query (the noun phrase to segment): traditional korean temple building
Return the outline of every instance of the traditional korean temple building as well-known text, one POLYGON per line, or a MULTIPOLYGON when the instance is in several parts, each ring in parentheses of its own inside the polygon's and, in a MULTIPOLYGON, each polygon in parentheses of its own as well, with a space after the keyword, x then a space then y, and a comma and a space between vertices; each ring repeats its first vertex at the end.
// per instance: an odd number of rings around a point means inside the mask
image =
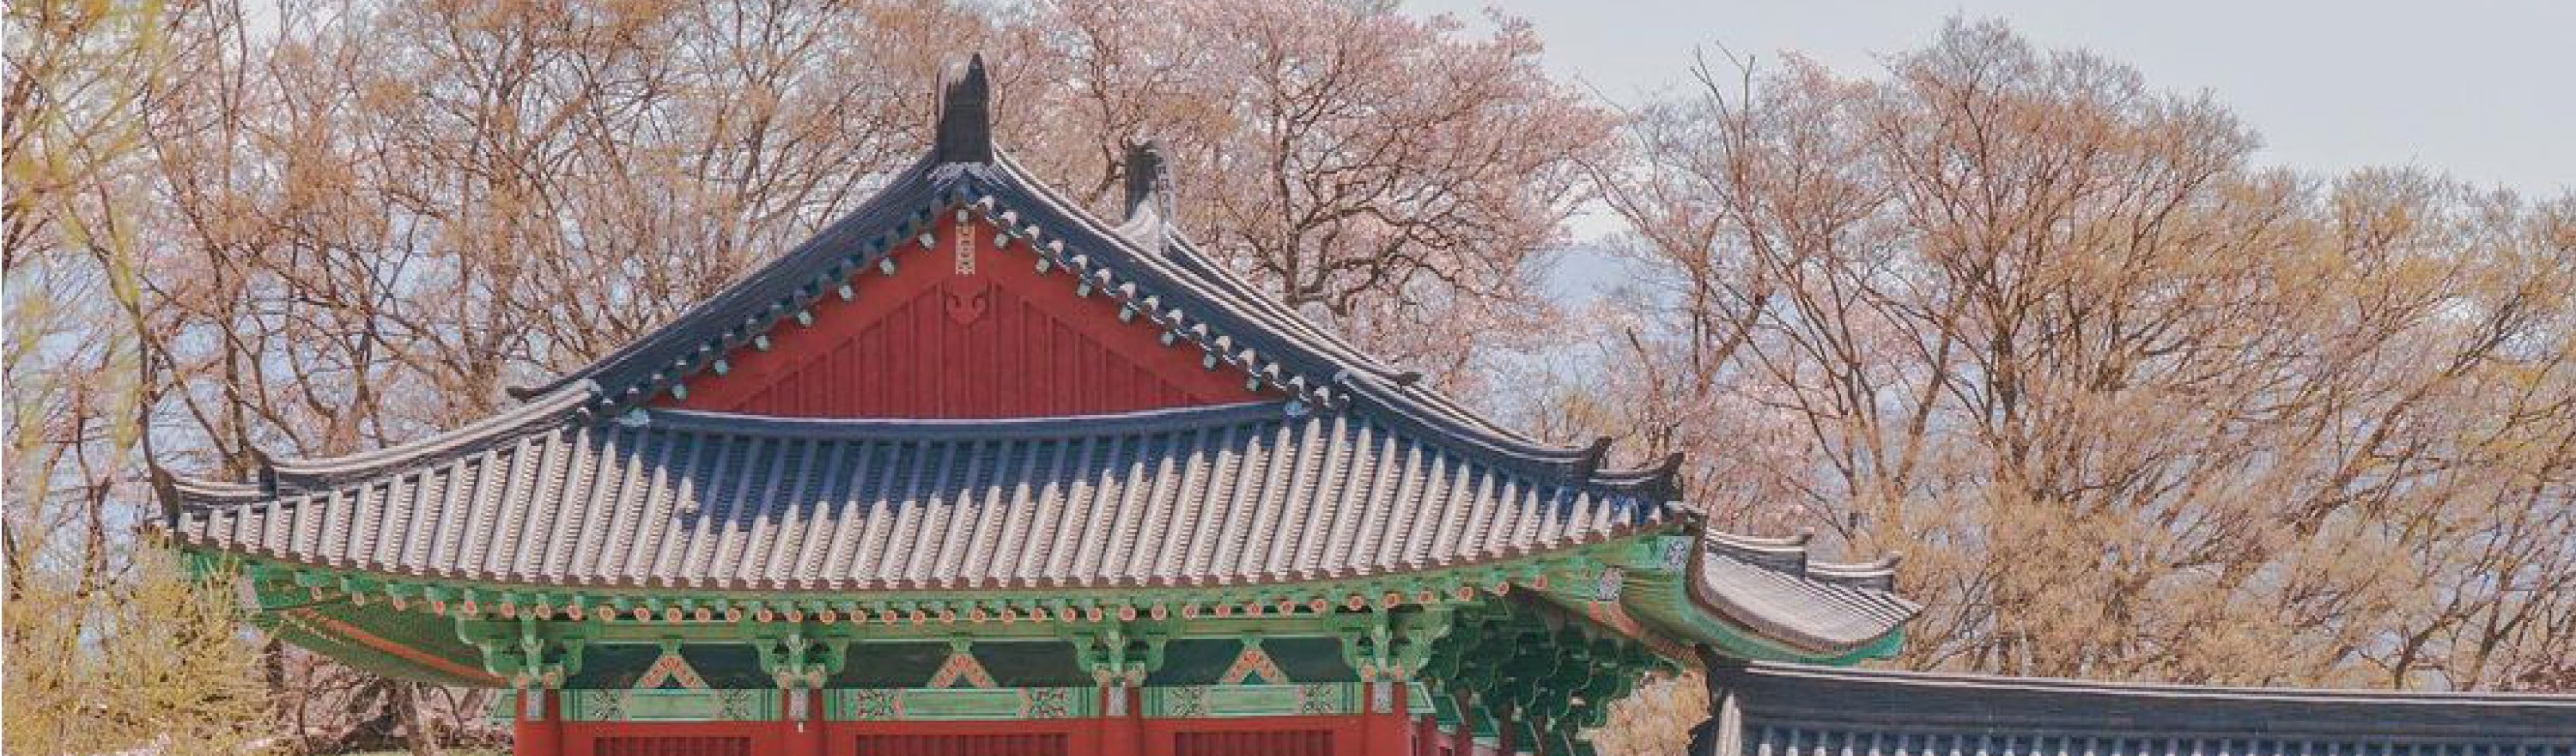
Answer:
MULTIPOLYGON (((1916 606, 1890 592, 1895 560, 1843 565, 1811 559, 1804 541, 1715 533, 1681 500, 1674 459, 1640 470, 1606 464, 1607 443, 1560 448, 1492 423, 1263 296, 1169 226, 1152 153, 1131 155, 1126 218, 1100 220, 1034 178, 993 143, 980 63, 945 90, 934 148, 854 213, 675 320, 583 369, 519 393, 516 407, 417 442, 339 458, 271 460, 246 482, 210 482, 157 473, 171 539, 202 570, 237 569, 245 607, 263 630, 356 667, 404 679, 510 689, 516 753, 531 756, 1114 756, 1583 754, 1606 709, 1650 672, 1707 667, 1718 704, 1696 750, 1721 754, 2392 754, 2295 746, 2203 749, 2074 747, 2078 734, 2144 738, 2177 721, 2212 732, 2260 719, 2154 690, 1899 676, 1831 669, 1893 654, 1916 606)), ((2576 703, 2483 697, 2420 707, 2457 727, 2414 729, 2443 756, 2568 754, 2576 703)))

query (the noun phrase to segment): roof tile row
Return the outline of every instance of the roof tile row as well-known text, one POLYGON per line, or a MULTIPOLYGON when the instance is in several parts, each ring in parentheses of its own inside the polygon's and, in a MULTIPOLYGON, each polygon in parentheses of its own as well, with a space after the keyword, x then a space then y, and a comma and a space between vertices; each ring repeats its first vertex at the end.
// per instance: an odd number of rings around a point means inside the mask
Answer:
POLYGON ((660 410, 641 423, 576 424, 524 434, 406 472, 258 500, 227 499, 183 508, 176 530, 189 543, 344 568, 495 581, 702 588, 875 589, 1253 584, 1373 575, 1485 561, 1614 537, 1659 522, 1663 505, 1566 481, 1535 479, 1466 458, 1385 426, 1347 415, 1292 417, 1282 404, 1265 403, 1109 417, 1008 421, 783 420, 660 410))

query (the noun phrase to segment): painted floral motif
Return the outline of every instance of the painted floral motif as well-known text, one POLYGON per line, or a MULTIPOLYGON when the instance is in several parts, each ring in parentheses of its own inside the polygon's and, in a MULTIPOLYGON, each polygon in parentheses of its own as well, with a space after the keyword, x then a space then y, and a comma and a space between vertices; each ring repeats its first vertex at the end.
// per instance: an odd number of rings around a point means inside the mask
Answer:
POLYGON ((1168 712, 1167 716, 1180 717, 1206 716, 1209 712, 1208 689, 1200 686, 1182 686, 1165 689, 1164 693, 1168 712))
POLYGON ((926 686, 932 688, 966 687, 984 689, 997 687, 995 680, 978 660, 970 653, 963 650, 952 651, 952 653, 926 686))
POLYGON ((1236 685, 1253 683, 1272 684, 1284 684, 1292 682, 1284 672, 1257 642, 1247 642, 1235 660, 1218 680, 1219 684, 1236 685))
POLYGON ((622 721, 626 718, 625 710, 626 696, 624 691, 616 690, 582 690, 575 692, 580 698, 577 708, 585 718, 600 721, 622 721))
POLYGON ((1299 687, 1299 715, 1328 715, 1345 713, 1348 708, 1343 698, 1344 686, 1333 684, 1308 684, 1299 687))
POLYGON ((1060 688, 1038 688, 1022 690, 1023 701, 1021 717, 1027 719, 1056 719, 1072 717, 1072 689, 1060 688))
POLYGON ((956 236, 954 243, 954 274, 958 276, 970 276, 976 274, 977 264, 975 249, 976 226, 967 222, 965 210, 960 210, 956 236))
POLYGON ((1675 537, 1663 539, 1663 569, 1667 571, 1679 571, 1686 565, 1693 542, 1688 539, 1675 537))
POLYGON ((1604 569, 1599 575, 1594 588, 1595 600, 1605 602, 1614 602, 1618 600, 1624 586, 1624 571, 1615 567, 1604 569))
POLYGON ((640 689, 658 689, 669 685, 684 689, 703 690, 708 687, 697 671, 675 650, 667 650, 640 676, 634 687, 640 689))
POLYGON ((769 713, 764 694, 769 691, 744 689, 740 690, 729 690, 716 691, 718 710, 717 719, 728 721, 750 721, 767 719, 769 713))
POLYGON ((874 721, 899 719, 901 715, 901 691, 885 689, 859 689, 851 692, 852 714, 855 719, 874 721))

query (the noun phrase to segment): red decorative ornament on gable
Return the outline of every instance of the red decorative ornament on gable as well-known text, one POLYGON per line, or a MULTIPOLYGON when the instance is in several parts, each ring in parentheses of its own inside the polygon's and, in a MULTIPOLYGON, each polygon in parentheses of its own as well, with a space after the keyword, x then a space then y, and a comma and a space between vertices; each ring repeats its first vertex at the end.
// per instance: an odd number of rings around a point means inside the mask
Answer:
POLYGON ((847 280, 851 299, 827 294, 812 307, 810 323, 784 320, 768 332, 768 349, 742 348, 727 356, 725 372, 704 371, 688 380, 686 398, 660 397, 657 406, 774 416, 864 418, 998 418, 1098 414, 1278 398, 1274 391, 1250 391, 1239 368, 1203 368, 1202 352, 1185 341, 1166 347, 1159 328, 1141 317, 1122 321, 1119 301, 1098 292, 1086 297, 1076 293, 1079 282, 1059 269, 1041 274, 1036 256, 1021 239, 996 248, 997 230, 979 222, 960 223, 943 212, 928 250, 913 244, 896 253, 893 274, 866 267, 847 280))

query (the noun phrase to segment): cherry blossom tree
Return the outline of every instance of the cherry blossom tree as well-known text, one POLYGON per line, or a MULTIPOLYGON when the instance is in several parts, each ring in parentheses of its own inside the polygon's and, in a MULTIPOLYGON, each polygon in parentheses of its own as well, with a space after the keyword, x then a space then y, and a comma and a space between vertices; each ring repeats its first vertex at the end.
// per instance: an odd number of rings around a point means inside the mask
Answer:
POLYGON ((1471 34, 1460 19, 1399 15, 1391 3, 1066 0, 1042 5, 1028 23, 1063 68, 1044 123, 1028 125, 1029 140, 1046 145, 1046 170, 1104 212, 1117 212, 1126 145, 1151 138, 1172 165, 1178 220, 1194 240, 1233 263, 1281 300, 1337 327, 1395 361, 1419 365, 1447 380, 1468 381, 1478 349, 1521 344, 1555 313, 1534 293, 1565 219, 1587 195, 1582 166, 1606 156, 1615 119, 1603 107, 1540 70, 1541 42, 1526 21, 1489 15, 1490 33, 1471 34))
POLYGON ((1702 65, 1696 94, 1649 108, 1627 132, 1634 159, 1603 174, 1611 203, 1633 227, 1623 250, 1643 278, 1618 304, 1642 315, 1601 336, 1607 395, 1554 402, 1558 424, 1626 434, 1640 450, 1687 449, 1699 462, 1698 489, 1719 522, 1751 530, 1818 529, 1857 552, 1904 551, 1900 589, 1926 604, 1902 664, 2023 674, 2219 683, 2509 688, 2560 680, 2576 628, 2576 319, 2576 195, 2538 202, 2409 171, 2367 171, 2325 180, 2254 166, 2255 135, 2210 99, 2156 93, 2133 70, 2084 52, 2041 50, 1995 23, 1953 23, 1933 45, 1891 57, 1883 77, 1853 80, 1796 58, 1775 66, 1702 65))

